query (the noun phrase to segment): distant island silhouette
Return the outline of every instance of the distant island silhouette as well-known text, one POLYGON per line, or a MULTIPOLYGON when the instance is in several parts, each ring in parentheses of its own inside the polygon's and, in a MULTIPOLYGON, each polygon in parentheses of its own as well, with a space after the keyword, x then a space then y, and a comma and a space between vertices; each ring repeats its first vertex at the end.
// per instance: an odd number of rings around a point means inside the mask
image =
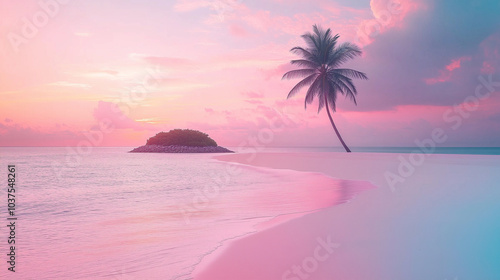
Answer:
POLYGON ((230 153, 234 152, 217 145, 216 141, 209 137, 208 134, 196 130, 188 129, 174 129, 167 132, 161 132, 152 137, 147 140, 146 145, 138 147, 129 152, 142 153, 230 153))

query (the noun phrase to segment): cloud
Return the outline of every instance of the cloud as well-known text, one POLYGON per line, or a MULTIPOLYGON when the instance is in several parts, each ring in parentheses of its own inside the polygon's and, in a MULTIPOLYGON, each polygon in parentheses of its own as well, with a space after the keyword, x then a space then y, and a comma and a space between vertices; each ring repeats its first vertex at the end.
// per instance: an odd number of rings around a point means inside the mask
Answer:
POLYGON ((493 34, 483 41, 480 46, 484 57, 484 60, 482 65, 481 72, 485 74, 492 74, 500 70, 500 31, 493 34))
POLYGON ((45 131, 35 128, 15 123, 12 120, 8 121, 6 119, 6 124, 0 123, 0 146, 74 146, 82 137, 80 134, 67 130, 54 129, 45 131))
POLYGON ((204 0, 179 0, 174 6, 174 10, 178 12, 187 12, 199 9, 201 8, 210 7, 212 1, 204 0))
POLYGON ((370 44, 376 40, 378 36, 394 28, 401 29, 405 28, 405 18, 412 14, 412 13, 427 9, 427 5, 420 0, 371 0, 370 3, 371 12, 374 17, 365 18, 358 23, 356 43, 365 46, 370 44))
POLYGON ((280 80, 284 74, 289 71, 295 69, 299 69, 299 67, 294 67, 291 63, 287 62, 288 63, 281 64, 276 67, 271 69, 261 70, 265 79, 268 80, 278 77, 280 80))
MULTIPOLYGON (((181 0, 174 6, 174 10, 181 12, 190 12, 199 9, 208 9, 214 12, 207 17, 202 23, 209 26, 227 24, 229 32, 232 36, 243 37, 255 32, 260 35, 272 33, 271 36, 283 35, 301 35, 305 31, 310 29, 313 24, 321 24, 325 26, 336 26, 335 32, 349 34, 348 30, 354 30, 352 15, 356 18, 367 13, 362 9, 357 9, 350 7, 340 5, 326 1, 319 1, 314 3, 324 12, 318 13, 303 12, 291 14, 279 10, 288 11, 289 7, 279 7, 274 11, 267 9, 256 9, 249 7, 254 5, 246 5, 247 2, 239 0, 215 0, 211 1, 181 0)), ((307 10, 311 8, 311 3, 305 3, 295 2, 292 4, 288 2, 280 2, 279 4, 285 6, 292 5, 299 10, 307 10)))
MULTIPOLYGON (((210 84, 206 83, 199 82, 176 78, 155 78, 154 80, 155 86, 157 86, 160 90, 167 91, 173 91, 177 92, 182 91, 189 91, 197 89, 206 88, 211 86, 210 84)), ((173 97, 173 94, 168 96, 173 97)))
POLYGON ((452 62, 444 68, 449 71, 452 72, 452 71, 461 67, 461 63, 464 61, 470 61, 471 59, 471 57, 463 57, 456 59, 452 60, 452 62))
POLYGON ((206 108, 204 109, 205 111, 206 112, 210 114, 214 113, 214 110, 211 108, 206 108))
POLYGON ((273 53, 269 53, 269 46, 263 46, 255 49, 244 50, 236 49, 230 50, 226 53, 215 56, 207 57, 197 60, 192 60, 181 58, 165 56, 155 56, 140 54, 130 54, 131 57, 144 61, 150 64, 160 66, 169 70, 182 71, 189 71, 189 73, 197 72, 198 73, 218 71, 229 69, 244 68, 267 68, 276 65, 277 61, 282 61, 283 54, 281 57, 276 57, 273 53))
POLYGON ((92 70, 83 72, 76 74, 75 75, 75 76, 87 78, 91 78, 108 79, 114 80, 118 79, 120 72, 115 70, 104 69, 100 70, 92 70))
POLYGON ((47 85, 54 86, 66 87, 83 88, 89 88, 92 86, 88 84, 78 83, 76 83, 64 81, 59 81, 57 82, 50 83, 47 85))
POLYGON ((93 34, 86 32, 75 32, 74 34, 75 36, 84 37, 89 37, 93 34))
MULTIPOLYGON (((142 122, 136 121, 127 116, 117 104, 111 102, 99 101, 97 106, 94 110, 93 115, 97 122, 101 122, 110 123, 110 126, 116 129, 129 129, 140 130, 155 129, 150 124, 142 122)), ((131 109, 128 106, 127 109, 131 109)))
POLYGON ((263 98, 264 96, 264 94, 255 92, 253 91, 247 91, 245 92, 241 92, 242 95, 249 98, 263 98))
POLYGON ((256 105, 260 105, 265 104, 261 101, 259 100, 255 100, 251 99, 249 100, 245 100, 245 102, 251 104, 256 105))
POLYGON ((95 70, 97 71, 92 71, 88 73, 100 74, 104 74, 108 75, 115 76, 119 74, 119 72, 115 70, 95 70))
POLYGON ((240 25, 238 24, 232 24, 229 26, 230 34, 237 37, 245 37, 249 35, 248 31, 240 25))
POLYGON ((133 58, 134 58, 142 60, 151 64, 156 65, 163 67, 172 69, 185 68, 191 68, 194 66, 194 62, 188 59, 176 57, 160 56, 154 56, 142 54, 136 54, 134 53, 129 55, 133 58))
POLYGON ((426 105, 449 106, 462 102, 464 98, 472 94, 479 83, 478 77, 495 69, 500 60, 493 55, 487 56, 486 53, 494 54, 500 45, 495 43, 496 35, 500 29, 500 19, 490 10, 500 8, 500 3, 495 1, 465 1, 459 5, 452 1, 447 0, 438 2, 420 1, 426 8, 411 11, 402 19, 401 28, 391 28, 378 35, 372 43, 364 47, 364 56, 344 65, 364 72, 369 76, 369 81, 356 81, 358 92, 358 107, 346 102, 341 104, 342 110, 369 111, 391 110, 400 105, 426 105), (483 11, 479 17, 475 11, 483 11))
POLYGON ((200 9, 207 8, 214 13, 210 14, 206 22, 210 23, 217 23, 224 22, 227 17, 232 17, 235 9, 237 9, 241 2, 241 0, 178 0, 174 7, 174 11, 183 13, 185 12, 189 12, 200 9))
POLYGON ((471 57, 467 56, 466 56, 455 59, 453 59, 451 63, 445 66, 445 68, 441 70, 439 75, 438 77, 430 78, 425 79, 425 83, 429 85, 432 85, 438 83, 446 82, 450 81, 452 77, 453 71, 460 68, 462 64, 462 62, 471 60, 471 57))

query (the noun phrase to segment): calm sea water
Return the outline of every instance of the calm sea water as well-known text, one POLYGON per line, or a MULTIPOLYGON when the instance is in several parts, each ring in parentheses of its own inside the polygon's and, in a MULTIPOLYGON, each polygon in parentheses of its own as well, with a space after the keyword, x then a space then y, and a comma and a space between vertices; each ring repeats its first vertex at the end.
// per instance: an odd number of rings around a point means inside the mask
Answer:
MULTIPOLYGON (((80 155, 72 148, 5 148, 0 148, 0 176, 7 178, 7 164, 16 165, 16 270, 15 279, 187 279, 196 265, 225 241, 258 230, 273 218, 311 211, 346 201, 351 196, 341 182, 320 174, 246 167, 212 160, 212 154, 150 154, 126 153, 131 148, 94 148, 87 154, 80 155)), ((7 270, 6 255, 9 249, 6 241, 0 244, 0 279, 14 279, 7 270)), ((6 205, 1 205, 1 222, 6 222, 6 205)), ((2 226, 1 233, 4 241, 8 232, 2 226)))
MULTIPOLYGON (((3 183, 7 183, 7 164, 15 164, 16 168, 16 278, 7 269, 8 242, 0 242, 0 279, 190 279, 190 274, 197 265, 225 242, 287 219, 349 200, 356 191, 342 181, 333 179, 322 174, 257 168, 220 162, 212 159, 213 154, 149 154, 127 153, 131 148, 94 148, 87 154, 80 154, 73 148, 12 148, 0 147, 0 175, 3 183)), ((437 148, 435 153, 500 154, 500 148, 437 148)), ((341 152, 341 148, 265 148, 257 151, 270 152, 341 152)), ((416 148, 353 148, 354 152, 413 152, 416 148)), ((2 222, 7 223, 6 191, 3 191, 0 215, 2 222)), ((4 241, 9 234, 4 225, 0 231, 4 241)))
MULTIPOLYGON (((426 151, 422 151, 419 147, 350 147, 352 152, 367 153, 423 153, 421 152, 437 154, 461 154, 484 155, 500 155, 500 147, 436 147, 426 151)), ((286 153, 291 152, 339 152, 343 153, 346 151, 341 147, 261 147, 254 149, 263 152, 282 152, 286 153)), ((233 150, 238 151, 238 147, 232 147, 233 150)), ((248 151, 251 149, 246 146, 246 150, 248 151)))

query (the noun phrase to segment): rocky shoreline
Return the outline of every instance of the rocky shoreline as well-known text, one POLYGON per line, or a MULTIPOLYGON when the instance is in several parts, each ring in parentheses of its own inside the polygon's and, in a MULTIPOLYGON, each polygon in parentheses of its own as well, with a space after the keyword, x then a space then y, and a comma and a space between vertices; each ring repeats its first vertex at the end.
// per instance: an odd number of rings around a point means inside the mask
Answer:
POLYGON ((146 145, 135 148, 129 152, 133 153, 234 153, 234 152, 223 147, 219 146, 207 146, 203 147, 195 146, 186 146, 172 145, 168 146, 156 145, 146 145))

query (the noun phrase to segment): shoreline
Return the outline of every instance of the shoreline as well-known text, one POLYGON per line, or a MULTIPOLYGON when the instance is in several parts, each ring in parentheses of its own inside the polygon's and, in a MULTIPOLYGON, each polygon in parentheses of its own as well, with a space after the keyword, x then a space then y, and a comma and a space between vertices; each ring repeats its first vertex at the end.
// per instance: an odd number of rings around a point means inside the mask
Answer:
MULTIPOLYGON (((347 203, 360 193, 375 187, 367 182, 350 182, 329 177, 317 172, 303 172, 291 170, 280 170, 233 163, 226 165, 222 162, 212 159, 211 161, 234 173, 226 174, 230 176, 247 177, 246 172, 240 172, 245 170, 260 173, 265 177, 275 178, 271 183, 256 182, 246 191, 231 194, 230 190, 221 190, 220 195, 230 194, 227 201, 232 201, 245 211, 252 213, 248 218, 243 220, 246 226, 240 227, 240 222, 221 225, 220 230, 225 231, 207 252, 199 252, 196 264, 188 268, 190 274, 178 274, 176 279, 193 279, 191 278, 183 278, 206 268, 224 252, 233 242, 247 237, 259 232, 264 231, 302 216, 317 212, 336 205, 347 203)), ((226 179, 226 184, 231 179, 226 179)))
MULTIPOLYGON (((224 155, 211 157, 217 161, 241 165, 252 168, 262 168, 279 172, 297 172, 307 174, 313 174, 319 176, 323 176, 341 184, 345 192, 346 197, 335 203, 304 212, 294 213, 284 213, 269 220, 255 225, 255 231, 228 239, 222 241, 216 249, 210 253, 203 256, 201 262, 195 267, 191 276, 195 279, 205 280, 216 279, 226 279, 226 277, 233 279, 282 279, 274 277, 269 278, 265 275, 261 275, 248 274, 248 269, 245 268, 247 255, 240 255, 234 251, 235 247, 245 247, 243 250, 248 252, 263 244, 267 245, 282 242, 286 232, 294 231, 296 239, 299 235, 296 233, 300 232, 300 238, 306 240, 315 231, 301 230, 303 220, 312 215, 321 213, 330 209, 340 207, 353 201, 363 192, 378 188, 369 182, 361 180, 348 180, 336 178, 318 171, 308 170, 300 170, 289 168, 278 168, 257 164, 248 164, 234 159, 239 159, 246 154, 240 154, 234 153, 235 158, 227 159, 224 155), (227 267, 237 267, 239 271, 245 273, 230 276, 226 275, 225 271, 227 267), (283 228, 289 228, 291 224, 292 229, 283 230, 283 228), (225 262, 231 262, 230 266, 225 262), (262 240, 269 238, 273 240, 262 240)), ((337 244, 331 243, 331 236, 327 236, 321 241, 323 245, 328 244, 336 246, 337 244)), ((261 259, 261 255, 253 257, 261 259)), ((252 271, 259 271, 256 268, 252 271)), ((272 265, 277 265, 276 262, 272 265)))
MULTIPOLYGON (((490 273, 498 271, 484 259, 492 249, 489 245, 494 244, 498 226, 497 216, 500 212, 500 207, 493 198, 500 196, 500 189, 495 187, 500 169, 500 157, 479 155, 429 155, 410 177, 396 189, 390 189, 383 175, 388 170, 397 170, 399 157, 406 154, 278 153, 259 153, 250 161, 250 154, 237 154, 214 156, 217 160, 275 169, 287 169, 306 172, 317 172, 344 180, 358 180, 369 181, 379 187, 346 203, 301 216, 225 244, 203 268, 195 269, 194 279, 301 279, 299 272, 311 279, 328 279, 333 277, 343 279, 439 279, 439 277, 472 276, 483 279, 493 279, 490 273), (340 245, 323 261, 312 258, 319 238, 331 238, 331 242, 340 245), (473 263, 478 259, 484 258, 482 263, 465 269, 461 263, 473 263), (478 247, 473 241, 482 237, 485 243, 478 247), (445 252, 453 252, 462 247, 460 254, 448 256, 445 252), (439 265, 446 256, 447 265, 439 265), (475 216, 479 216, 483 219, 479 222, 475 216), (484 240, 485 234, 491 237, 484 240), (485 206, 489 211, 482 211, 485 206)), ((500 253, 495 256, 500 260, 500 253)))
POLYGON ((132 150, 128 153, 234 153, 234 152, 226 148, 219 146, 189 146, 171 145, 167 146, 159 145, 143 145, 132 150))

